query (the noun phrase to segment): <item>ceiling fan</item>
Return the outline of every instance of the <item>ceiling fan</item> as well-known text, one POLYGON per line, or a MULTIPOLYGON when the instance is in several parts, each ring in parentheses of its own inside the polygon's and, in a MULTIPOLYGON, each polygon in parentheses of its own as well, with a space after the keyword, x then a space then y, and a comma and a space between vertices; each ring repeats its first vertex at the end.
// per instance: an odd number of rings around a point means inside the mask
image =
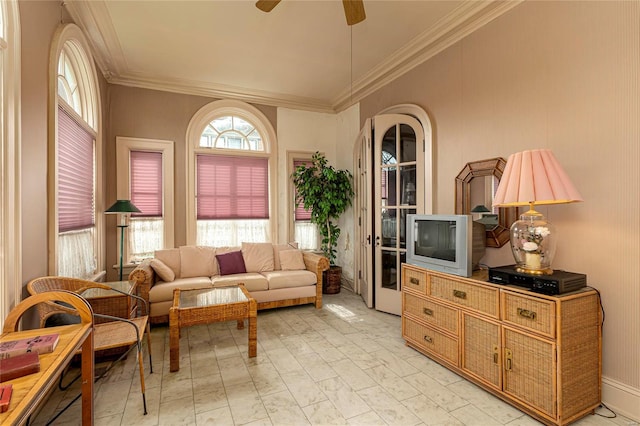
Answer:
MULTIPOLYGON (((364 9, 363 0, 342 0, 347 24, 350 26, 363 21, 366 17, 364 9)), ((255 3, 257 8, 265 12, 270 12, 282 0, 259 0, 255 3)))

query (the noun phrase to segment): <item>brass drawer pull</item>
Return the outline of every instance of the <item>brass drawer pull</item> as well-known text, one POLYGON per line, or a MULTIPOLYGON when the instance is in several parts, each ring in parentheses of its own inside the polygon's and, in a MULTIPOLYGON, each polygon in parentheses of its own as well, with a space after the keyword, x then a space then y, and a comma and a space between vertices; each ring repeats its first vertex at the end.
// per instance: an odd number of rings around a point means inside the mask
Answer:
POLYGON ((433 343, 433 339, 429 336, 426 336, 426 335, 422 338, 428 343, 433 343))
POLYGON ((517 312, 519 316, 523 317, 528 319, 535 320, 537 315, 535 311, 532 311, 520 308, 517 308, 517 312))
POLYGON ((505 348, 505 370, 507 371, 511 371, 512 369, 512 358, 513 354, 511 350, 507 348, 505 348))
POLYGON ((409 284, 419 285, 420 283, 419 279, 414 277, 411 277, 409 281, 411 283, 409 284))
POLYGON ((423 308, 423 312, 424 314, 429 316, 433 316, 434 311, 428 308, 423 308))
POLYGON ((466 292, 458 290, 453 290, 453 296, 457 298, 464 299, 466 299, 466 292))

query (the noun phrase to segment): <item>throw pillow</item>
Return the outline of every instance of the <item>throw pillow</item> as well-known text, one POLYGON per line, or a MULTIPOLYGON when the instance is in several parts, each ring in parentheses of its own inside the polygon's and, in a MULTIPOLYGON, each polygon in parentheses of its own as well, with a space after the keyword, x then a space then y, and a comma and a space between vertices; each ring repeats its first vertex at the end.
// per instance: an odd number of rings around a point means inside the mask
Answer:
POLYGON ((243 256, 241 251, 237 251, 216 255, 216 257, 220 271, 220 275, 230 275, 240 273, 245 273, 246 271, 244 260, 243 256))
POLYGON ((215 250, 213 247, 199 246, 180 246, 181 272, 181 278, 198 277, 211 277, 214 272, 214 260, 215 250))
POLYGON ((266 272, 274 270, 274 264, 273 243, 250 243, 242 242, 242 252, 244 259, 244 261, 247 272, 266 272))
POLYGON ((283 244, 273 245, 274 257, 274 270, 281 270, 282 268, 281 267, 279 253, 284 250, 298 249, 298 243, 296 242, 291 242, 287 244, 283 244))
POLYGON ((180 252, 179 248, 172 248, 170 249, 166 249, 156 250, 154 253, 154 258, 159 260, 169 267, 174 273, 176 278, 180 278, 180 269, 181 263, 180 256, 180 252))
POLYGON ((170 268, 164 263, 161 260, 153 258, 150 262, 151 267, 160 278, 163 282, 172 282, 175 278, 175 274, 171 268, 170 268))
POLYGON ((279 252, 281 267, 282 270, 302 270, 306 269, 306 267, 303 258, 303 253, 299 250, 284 250, 279 252))

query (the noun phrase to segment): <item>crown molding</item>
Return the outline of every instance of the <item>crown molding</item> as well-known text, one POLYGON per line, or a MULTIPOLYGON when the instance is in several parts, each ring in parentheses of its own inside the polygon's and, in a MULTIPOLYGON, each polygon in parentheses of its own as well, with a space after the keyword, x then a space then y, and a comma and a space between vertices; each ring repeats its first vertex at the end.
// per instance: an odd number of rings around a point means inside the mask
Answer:
POLYGON ((353 87, 347 88, 332 102, 332 106, 335 111, 341 111, 386 85, 465 37, 523 2, 525 0, 505 0, 503 1, 477 1, 465 2, 444 17, 428 30, 424 32, 369 71, 364 76, 353 82, 353 87))
POLYGON ((520 4, 523 0, 504 0, 466 1, 444 17, 428 30, 424 32, 376 66, 341 92, 333 101, 328 102, 320 100, 226 85, 146 75, 130 72, 104 0, 83 1, 79 0, 66 0, 65 5, 74 21, 88 36, 94 58, 107 82, 127 86, 225 99, 236 99, 250 103, 304 110, 335 113, 346 109, 401 76, 476 30, 520 4))
POLYGON ((111 76, 109 82, 113 84, 178 93, 209 97, 220 99, 232 99, 239 100, 249 103, 328 113, 335 112, 330 104, 317 99, 294 96, 225 85, 208 83, 183 79, 149 76, 145 74, 128 73, 121 76, 111 76))
POLYGON ((101 0, 84 1, 76 0, 68 0, 63 3, 73 20, 85 33, 88 37, 92 50, 93 57, 105 78, 108 82, 113 76, 117 76, 125 72, 128 68, 126 61, 109 13, 105 1, 101 0))

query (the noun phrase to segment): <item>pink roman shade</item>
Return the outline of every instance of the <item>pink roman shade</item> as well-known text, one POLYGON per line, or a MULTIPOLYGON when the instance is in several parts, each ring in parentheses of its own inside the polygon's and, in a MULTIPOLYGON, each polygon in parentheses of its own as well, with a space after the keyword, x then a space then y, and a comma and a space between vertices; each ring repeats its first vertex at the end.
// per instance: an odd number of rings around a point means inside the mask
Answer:
POLYGON ((196 157, 197 219, 269 219, 268 177, 268 159, 264 158, 227 156, 200 154, 196 157))
POLYGON ((63 232, 89 228, 94 225, 94 137, 70 116, 60 105, 58 111, 58 224, 59 232, 63 232))
POLYGON ((130 182, 131 202, 142 212, 132 214, 132 216, 139 217, 163 217, 162 166, 162 152, 138 151, 130 151, 130 182))
MULTIPOLYGON (((305 209, 302 203, 296 206, 294 213, 294 220, 296 221, 311 220, 311 211, 305 209)), ((312 165, 312 160, 294 160, 293 164, 295 169, 300 166, 304 166, 306 167, 312 165)), ((297 200, 298 196, 297 191, 296 191, 294 200, 297 200)))

